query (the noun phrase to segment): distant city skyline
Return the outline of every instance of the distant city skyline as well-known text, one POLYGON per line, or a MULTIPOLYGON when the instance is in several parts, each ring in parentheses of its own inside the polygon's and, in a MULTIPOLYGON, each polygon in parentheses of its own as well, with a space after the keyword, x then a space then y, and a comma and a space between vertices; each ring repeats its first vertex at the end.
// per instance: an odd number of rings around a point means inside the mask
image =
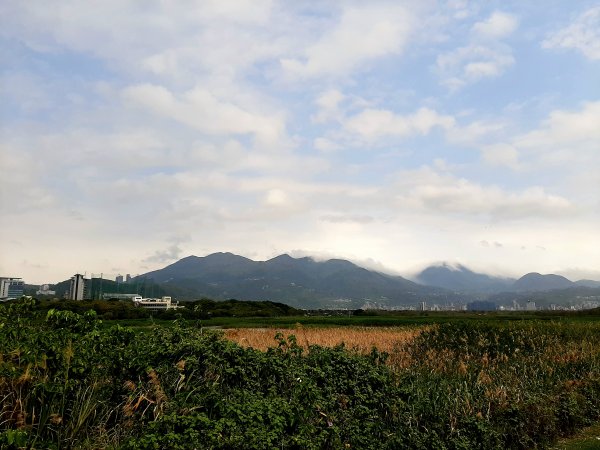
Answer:
POLYGON ((347 259, 364 266, 407 276, 432 263, 446 261, 486 273, 518 277, 528 272, 559 273, 571 279, 600 279, 600 8, 597 1, 485 2, 416 0, 361 2, 292 2, 260 0, 143 3, 111 0, 92 5, 85 2, 26 2, 7 0, 0 7, 3 20, 0 38, 4 64, 0 76, 1 251, 0 275, 39 285, 69 279, 74 273, 139 274, 164 267, 185 256, 228 251, 260 261, 281 254, 347 259))

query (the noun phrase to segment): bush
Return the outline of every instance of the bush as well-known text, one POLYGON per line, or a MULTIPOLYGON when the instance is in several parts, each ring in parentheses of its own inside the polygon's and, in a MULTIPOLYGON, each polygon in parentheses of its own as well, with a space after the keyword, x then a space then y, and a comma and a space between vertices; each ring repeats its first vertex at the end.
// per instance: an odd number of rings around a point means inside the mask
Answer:
POLYGON ((570 323, 445 324, 427 329, 406 347, 397 349, 409 362, 395 367, 390 361, 401 361, 374 350, 368 355, 360 355, 340 345, 331 349, 312 345, 306 350, 297 345, 294 337, 277 335, 274 347, 265 352, 243 348, 213 333, 186 327, 184 322, 176 321, 172 327, 155 327, 151 333, 136 333, 120 326, 102 327, 95 312, 42 311, 30 300, 0 306, 0 444, 3 448, 118 447, 134 449, 157 448, 310 448, 511 449, 546 448, 559 436, 564 436, 599 419, 600 393, 599 326, 570 323))

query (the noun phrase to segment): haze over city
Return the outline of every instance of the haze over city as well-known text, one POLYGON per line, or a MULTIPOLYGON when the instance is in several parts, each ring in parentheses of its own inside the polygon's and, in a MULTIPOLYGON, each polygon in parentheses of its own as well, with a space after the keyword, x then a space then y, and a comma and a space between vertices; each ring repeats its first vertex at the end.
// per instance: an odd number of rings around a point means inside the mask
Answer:
POLYGON ((76 272, 138 274, 158 269, 186 256, 228 251, 261 261, 282 253, 320 258, 341 257, 378 270, 409 274, 434 262, 460 263, 483 272, 517 277, 532 271, 600 280, 600 8, 597 1, 550 0, 545 2, 491 1, 290 2, 259 0, 184 2, 56 2, 3 1, 0 7, 3 68, 0 74, 1 153, 0 274, 39 284, 64 280, 76 272))

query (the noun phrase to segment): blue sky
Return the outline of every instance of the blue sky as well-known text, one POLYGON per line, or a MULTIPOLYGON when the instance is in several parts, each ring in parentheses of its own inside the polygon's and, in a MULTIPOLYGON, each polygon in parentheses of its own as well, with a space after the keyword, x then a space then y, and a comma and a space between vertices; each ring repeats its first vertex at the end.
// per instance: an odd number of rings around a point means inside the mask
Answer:
POLYGON ((75 273, 136 274, 159 268, 187 255, 229 251, 262 260, 286 252, 294 256, 343 257, 370 267, 408 275, 433 262, 460 263, 484 272, 516 276, 532 271, 561 273, 573 279, 600 277, 600 4, 596 1, 490 1, 290 2, 267 0, 160 2, 55 2, 2 1, 0 92, 2 197, 0 273, 35 283, 59 281, 75 273))

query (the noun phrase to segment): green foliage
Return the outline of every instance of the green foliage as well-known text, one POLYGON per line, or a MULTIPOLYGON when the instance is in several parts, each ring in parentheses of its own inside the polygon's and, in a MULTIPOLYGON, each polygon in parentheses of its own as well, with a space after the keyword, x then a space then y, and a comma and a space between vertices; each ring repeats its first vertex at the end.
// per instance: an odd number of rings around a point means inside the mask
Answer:
POLYGON ((224 317, 268 317, 291 316, 302 315, 302 311, 289 306, 285 304, 268 301, 241 301, 232 299, 223 301, 218 301, 207 299, 202 299, 197 301, 183 302, 182 305, 188 310, 193 311, 197 314, 197 318, 224 317))
POLYGON ((600 349, 597 344, 600 331, 598 324, 532 322, 503 324, 461 323, 443 324, 421 334, 409 349, 415 358, 421 358, 421 364, 414 365, 401 374, 401 384, 411 387, 406 394, 411 404, 414 397, 428 397, 430 401, 414 401, 418 406, 417 415, 425 418, 428 423, 442 423, 442 417, 456 418, 454 427, 439 430, 445 442, 453 442, 457 430, 464 432, 465 426, 476 438, 466 448, 496 448, 545 448, 558 438, 600 419, 600 399, 598 390, 600 386, 600 349), (475 433, 479 429, 486 433, 475 433))
POLYGON ((267 301, 240 301, 236 300, 218 301, 206 299, 190 302, 181 302, 181 309, 162 311, 150 311, 146 309, 134 306, 133 302, 129 300, 88 300, 78 301, 72 300, 44 299, 36 302, 32 309, 43 311, 53 310, 62 311, 69 311, 79 314, 83 314, 90 310, 94 311, 103 320, 123 320, 140 319, 153 317, 158 319, 171 320, 181 317, 190 320, 206 320, 218 317, 259 317, 270 318, 302 315, 303 312, 284 304, 267 301))
POLYGON ((55 310, 60 311, 68 311, 79 314, 84 314, 88 311, 94 311, 99 318, 106 320, 119 320, 128 319, 147 318, 151 316, 148 310, 134 306, 133 302, 129 300, 63 300, 53 299, 51 300, 40 300, 37 304, 35 308, 41 311, 55 310))
POLYGON ((0 305, 0 448, 120 448, 135 449, 242 448, 334 449, 341 448, 380 449, 522 449, 550 447, 558 437, 568 435, 600 418, 600 324, 594 323, 526 321, 509 323, 466 321, 432 326, 396 354, 387 355, 374 350, 368 355, 360 355, 345 348, 299 347, 294 336, 275 335, 274 346, 266 352, 243 348, 222 338, 217 332, 206 332, 177 319, 170 327, 156 326, 148 333, 136 333, 122 326, 102 327, 97 314, 90 310, 81 314, 69 310, 43 309, 32 300, 0 305), (398 354, 407 358, 405 364, 393 363, 398 354))

